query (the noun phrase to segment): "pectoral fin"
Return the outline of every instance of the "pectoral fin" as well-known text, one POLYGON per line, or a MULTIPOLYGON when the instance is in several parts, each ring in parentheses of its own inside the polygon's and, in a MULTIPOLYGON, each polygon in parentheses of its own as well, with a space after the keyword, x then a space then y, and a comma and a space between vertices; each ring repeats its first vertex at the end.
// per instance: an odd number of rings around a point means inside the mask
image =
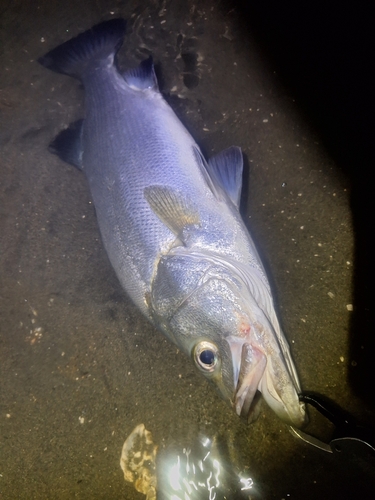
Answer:
POLYGON ((168 187, 162 186, 150 186, 144 189, 144 195, 152 210, 165 225, 177 236, 181 238, 183 230, 188 226, 196 225, 200 225, 200 219, 198 211, 188 199, 181 193, 168 187))

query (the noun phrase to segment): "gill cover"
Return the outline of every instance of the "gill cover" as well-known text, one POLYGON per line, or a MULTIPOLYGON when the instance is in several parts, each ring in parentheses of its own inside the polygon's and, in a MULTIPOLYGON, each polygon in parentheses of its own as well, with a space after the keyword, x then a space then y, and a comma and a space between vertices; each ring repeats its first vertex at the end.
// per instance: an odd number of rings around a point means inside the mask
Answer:
POLYGON ((182 247, 176 247, 160 259, 150 295, 150 310, 154 321, 170 340, 174 342, 180 349, 193 359, 196 367, 207 379, 213 382, 225 400, 232 402, 236 383, 232 363, 232 352, 225 337, 236 334, 238 319, 243 305, 239 303, 238 284, 229 272, 213 263, 208 259, 204 260, 186 252, 182 247))

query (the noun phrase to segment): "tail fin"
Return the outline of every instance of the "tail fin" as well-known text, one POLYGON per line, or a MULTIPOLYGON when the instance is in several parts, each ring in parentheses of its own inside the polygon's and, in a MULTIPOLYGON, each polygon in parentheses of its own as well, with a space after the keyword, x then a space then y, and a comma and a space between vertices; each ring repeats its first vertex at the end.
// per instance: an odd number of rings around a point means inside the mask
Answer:
POLYGON ((104 61, 110 57, 113 59, 122 44, 126 29, 126 21, 120 18, 103 22, 93 27, 89 30, 62 44, 49 52, 38 60, 43 66, 56 72, 66 74, 81 79, 85 72, 96 63, 104 61))

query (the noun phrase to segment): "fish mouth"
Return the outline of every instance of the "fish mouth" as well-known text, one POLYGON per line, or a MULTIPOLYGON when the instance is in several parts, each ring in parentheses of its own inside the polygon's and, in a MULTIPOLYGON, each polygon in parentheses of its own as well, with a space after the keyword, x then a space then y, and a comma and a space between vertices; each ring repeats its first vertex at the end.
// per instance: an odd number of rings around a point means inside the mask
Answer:
POLYGON ((257 416, 258 403, 260 392, 267 403, 280 419, 288 424, 299 428, 304 426, 307 422, 307 418, 304 405, 299 401, 297 389, 282 358, 268 357, 260 348, 249 342, 233 339, 228 339, 231 348, 233 359, 233 366, 239 369, 234 373, 235 391, 233 399, 233 403, 237 414, 251 421, 255 420, 257 416))
POLYGON ((280 364, 274 363, 271 359, 260 382, 259 389, 268 405, 277 415, 279 418, 292 427, 301 428, 305 426, 308 422, 308 416, 306 412, 305 405, 299 400, 298 391, 300 393, 299 386, 295 385, 292 378, 284 364, 280 370, 280 364))
POLYGON ((249 343, 243 343, 241 350, 241 364, 234 401, 236 412, 239 416, 251 419, 252 411, 254 407, 253 403, 259 386, 267 365, 267 359, 264 353, 249 343))

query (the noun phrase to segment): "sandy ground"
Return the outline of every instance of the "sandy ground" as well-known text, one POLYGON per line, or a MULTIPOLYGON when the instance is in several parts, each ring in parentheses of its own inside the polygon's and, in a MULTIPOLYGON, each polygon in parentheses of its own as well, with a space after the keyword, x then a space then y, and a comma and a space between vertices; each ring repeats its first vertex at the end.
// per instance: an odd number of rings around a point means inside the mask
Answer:
MULTIPOLYGON (((371 315, 369 216, 373 207, 368 170, 373 163, 365 104, 371 86, 354 66, 343 80, 340 73, 347 61, 359 61, 346 51, 349 41, 328 37, 328 20, 321 23, 317 34, 311 27, 318 13, 305 28, 306 12, 298 19, 281 10, 268 16, 265 6, 247 11, 235 4, 170 0, 145 2, 92 0, 23 2, 2 0, 1 9, 0 145, 1 149, 0 194, 0 499, 142 499, 131 484, 125 482, 119 465, 122 443, 138 423, 144 423, 163 453, 194 446, 198 435, 219 436, 230 452, 222 458, 225 465, 252 478, 255 486, 240 497, 269 499, 355 498, 359 487, 363 498, 374 498, 375 477, 365 462, 325 453, 297 440, 265 405, 258 421, 250 426, 237 417, 194 370, 192 364, 147 323, 121 289, 102 246, 85 176, 47 152, 48 144, 60 130, 83 115, 83 89, 77 81, 45 70, 35 60, 53 47, 102 20, 120 16, 128 19, 130 28, 119 61, 125 69, 153 52, 163 93, 208 156, 232 144, 242 146, 246 159, 243 215, 269 271, 282 323, 288 336, 303 388, 327 395, 367 425, 374 421, 374 384, 370 382, 374 330, 371 315)), ((327 437, 325 422, 312 412, 311 418, 319 436, 327 437)), ((240 498, 239 492, 225 498, 240 498)))

